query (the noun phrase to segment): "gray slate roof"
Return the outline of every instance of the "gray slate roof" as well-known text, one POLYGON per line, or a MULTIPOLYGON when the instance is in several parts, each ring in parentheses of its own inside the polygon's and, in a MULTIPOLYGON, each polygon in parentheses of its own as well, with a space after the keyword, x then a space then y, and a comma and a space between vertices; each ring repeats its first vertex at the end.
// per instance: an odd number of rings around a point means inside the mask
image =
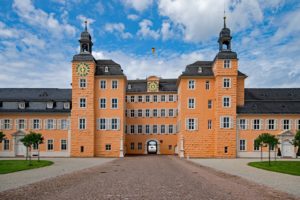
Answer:
POLYGON ((119 75, 124 76, 124 74, 122 69, 120 65, 112 60, 96 60, 96 70, 95 75, 119 75), (107 66, 108 68, 108 72, 105 72, 105 67, 107 66))
POLYGON ((245 88, 245 105, 242 107, 238 107, 237 112, 240 114, 300 114, 300 88, 260 88, 262 89, 256 88, 245 88))
MULTIPOLYGON (((214 61, 195 61, 197 62, 187 65, 184 72, 183 71, 181 76, 214 76, 214 74, 212 68, 214 61), (200 74, 198 71, 199 67, 202 67, 202 71, 200 74)), ((242 76, 246 77, 247 76, 243 73, 239 71, 238 72, 238 76, 242 76)))
MULTIPOLYGON (((143 79, 145 80, 128 80, 127 84, 127 92, 147 92, 147 80, 143 79), (131 89, 128 89, 128 85, 130 84, 131 85, 131 89)), ((177 91, 177 87, 176 85, 177 79, 160 79, 159 82, 159 91, 162 92, 162 91, 169 92, 175 92, 177 91)))

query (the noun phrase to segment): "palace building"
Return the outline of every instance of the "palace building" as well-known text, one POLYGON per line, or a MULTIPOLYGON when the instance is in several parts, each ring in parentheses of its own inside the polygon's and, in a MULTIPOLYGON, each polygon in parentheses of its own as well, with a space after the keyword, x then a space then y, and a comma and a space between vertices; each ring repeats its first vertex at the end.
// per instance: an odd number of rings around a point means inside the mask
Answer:
MULTIPOLYGON (((39 149, 41 156, 66 157, 120 157, 131 154, 146 154, 151 153, 172 155, 176 154, 180 157, 206 157, 211 158, 260 157, 260 147, 254 145, 254 140, 262 133, 268 132, 277 136, 281 142, 278 146, 281 150, 283 157, 294 157, 296 150, 290 143, 300 126, 300 88, 286 88, 282 89, 270 88, 245 88, 244 83, 247 76, 238 70, 238 57, 231 47, 231 33, 224 20, 224 26, 219 35, 219 50, 212 61, 197 61, 186 66, 179 78, 169 79, 164 79, 157 76, 150 76, 144 80, 128 80, 120 65, 112 60, 96 60, 92 54, 92 39, 86 27, 80 35, 80 53, 74 56, 72 62, 72 89, 36 88, 0 88, 0 131, 7 136, 0 145, 0 156, 5 157, 24 156, 26 152, 25 147, 20 140, 31 131, 41 133, 44 137, 44 143, 33 147, 32 155, 39 149)), ((274 147, 272 154, 276 153, 274 147)), ((265 154, 268 148, 264 148, 265 154)))

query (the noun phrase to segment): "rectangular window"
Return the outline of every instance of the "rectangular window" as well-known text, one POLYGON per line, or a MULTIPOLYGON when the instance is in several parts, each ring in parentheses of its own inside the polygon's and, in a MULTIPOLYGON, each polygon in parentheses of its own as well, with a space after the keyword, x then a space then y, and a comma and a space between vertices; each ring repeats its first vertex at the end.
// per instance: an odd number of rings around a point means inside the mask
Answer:
POLYGON ((40 129, 41 128, 40 124, 41 124, 39 119, 33 119, 32 124, 33 122, 32 127, 32 128, 36 130, 36 129, 40 129))
POLYGON ((205 85, 205 89, 208 90, 210 89, 210 81, 206 81, 205 85))
POLYGON ((138 125, 138 133, 141 134, 142 134, 142 125, 138 125))
POLYGON ((101 98, 100 101, 100 107, 101 109, 105 109, 106 107, 106 99, 105 98, 101 98))
POLYGON ((67 130, 68 128, 68 120, 66 119, 61 119, 60 122, 60 127, 58 127, 62 130, 67 130))
POLYGON ((224 78, 223 81, 223 88, 230 88, 231 86, 231 79, 229 78, 224 78))
POLYGON ((150 102, 150 96, 148 94, 146 97, 146 102, 150 102))
POLYGON ((112 80, 112 89, 117 89, 118 87, 118 81, 116 80, 112 80))
POLYGON ((226 107, 230 107, 230 97, 223 97, 223 107, 228 108, 226 107))
POLYGON ((254 119, 253 122, 253 130, 261 130, 262 126, 261 121, 260 119, 254 119))
POLYGON ((158 116, 157 113, 157 109, 153 109, 153 117, 157 117, 158 116))
POLYGON ((135 96, 130 96, 130 102, 135 102, 135 96))
POLYGON ((79 129, 82 130, 86 129, 86 119, 84 118, 80 118, 79 121, 79 129))
POLYGON ((80 103, 79 101, 80 108, 86 108, 86 98, 80 98, 80 103))
POLYGON ((172 145, 168 145, 168 149, 171 150, 172 150, 172 145))
POLYGON ((225 59, 224 62, 224 68, 226 69, 231 68, 230 60, 229 59, 225 59))
POLYGON ((130 127, 130 133, 133 134, 135 133, 135 127, 136 126, 132 125, 130 127))
POLYGON ((256 146, 255 140, 253 144, 254 144, 253 148, 254 146, 254 151, 260 151, 260 145, 258 143, 256 146))
POLYGON ((46 122, 46 128, 47 130, 51 130, 54 129, 54 124, 55 122, 54 121, 56 120, 52 119, 47 119, 46 122))
POLYGON ((99 121, 99 130, 106 130, 106 119, 104 118, 100 118, 99 121))
POLYGON ((117 98, 113 98, 111 101, 112 105, 111 103, 112 108, 111 106, 112 109, 117 109, 118 107, 118 99, 117 98))
POLYGON ((247 120, 245 119, 239 119, 239 129, 242 130, 246 130, 247 128, 247 120))
POLYGON ((161 102, 165 102, 166 100, 165 95, 161 95, 161 102))
POLYGON ((86 79, 81 78, 79 82, 79 87, 82 88, 86 88, 86 79))
POLYGON ((208 120, 208 128, 209 130, 212 129, 212 120, 208 120))
POLYGON ((275 130, 275 119, 268 119, 267 122, 267 129, 270 130, 275 130))
POLYGON ((233 127, 232 118, 227 116, 223 117, 221 117, 221 124, 220 122, 221 128, 222 128, 226 129, 231 128, 233 127))
POLYGON ((112 118, 111 121, 111 130, 118 130, 118 119, 114 118, 112 118))
POLYGON ((145 129, 146 134, 149 134, 150 132, 150 127, 151 126, 147 125, 146 124, 145 129))
POLYGON ((171 135, 173 132, 173 125, 169 125, 169 131, 168 131, 171 135))
POLYGON ((142 150, 142 143, 138 143, 138 150, 142 150))
POLYGON ((174 96, 173 95, 169 95, 169 102, 173 102, 174 100, 174 96))
POLYGON ((297 120, 296 121, 296 130, 300 130, 300 119, 299 119, 297 120))
POLYGON ((188 126, 188 130, 195 130, 195 119, 189 119, 186 121, 188 121, 187 128, 188 126))
POLYGON ((161 109, 161 117, 165 117, 165 109, 161 109))
POLYGON ((161 134, 163 134, 167 131, 165 129, 165 125, 161 125, 161 134))
POLYGON ((152 130, 153 134, 156 134, 158 130, 157 129, 157 125, 153 125, 153 132, 152 130))
POLYGON ((174 110, 173 109, 169 109, 169 117, 173 117, 174 115, 174 110))
POLYGON ((228 146, 225 146, 224 149, 224 153, 228 153, 228 146))
POLYGON ((143 113, 141 108, 140 110, 139 108, 138 113, 138 117, 142 117, 142 113, 143 113))
POLYGON ((111 151, 111 144, 106 144, 105 147, 106 152, 107 151, 111 151))
POLYGON ((189 80, 188 83, 188 89, 194 89, 195 87, 195 81, 193 80, 189 80))
POLYGON ((4 129, 7 130, 8 130, 12 128, 11 120, 9 119, 5 119, 3 120, 4 122, 3 121, 4 129))
POLYGON ((135 144, 134 143, 130 143, 130 149, 133 150, 134 150, 135 146, 135 144))
POLYGON ((17 129, 18 127, 18 130, 24 130, 25 128, 25 123, 26 123, 25 119, 19 119, 18 122, 17 127, 18 125, 17 129))
POLYGON ((63 139, 61 141, 61 150, 67 150, 67 140, 63 139))
POLYGON ((145 110, 145 115, 146 117, 150 117, 150 110, 148 109, 145 110))
POLYGON ((291 120, 287 119, 283 119, 285 120, 282 120, 282 126, 283 128, 281 129, 286 130, 290 130, 291 126, 291 120))
POLYGON ((33 150, 38 150, 39 148, 39 144, 35 143, 33 145, 33 150))
POLYGON ((143 101, 143 97, 142 96, 138 96, 138 102, 142 102, 143 101))
POLYGON ((5 139, 3 141, 3 150, 9 150, 10 145, 9 144, 9 140, 5 139))
POLYGON ((47 143, 47 149, 48 151, 52 151, 53 149, 53 140, 51 139, 52 140, 48 140, 47 143))
POLYGON ((158 100, 157 95, 154 95, 153 98, 153 102, 157 102, 158 100))
POLYGON ((84 151, 84 146, 80 146, 80 152, 83 153, 84 151))
POLYGON ((106 80, 100 80, 100 88, 102 89, 106 89, 106 80))
POLYGON ((135 115, 135 114, 134 110, 130 110, 130 117, 134 117, 135 115))
POLYGON ((240 151, 245 151, 246 149, 246 141, 244 140, 240 140, 240 151))
POLYGON ((193 98, 189 98, 188 101, 188 108, 190 109, 194 109, 195 107, 195 99, 193 98))
POLYGON ((211 109, 212 107, 212 100, 208 100, 208 109, 211 109))

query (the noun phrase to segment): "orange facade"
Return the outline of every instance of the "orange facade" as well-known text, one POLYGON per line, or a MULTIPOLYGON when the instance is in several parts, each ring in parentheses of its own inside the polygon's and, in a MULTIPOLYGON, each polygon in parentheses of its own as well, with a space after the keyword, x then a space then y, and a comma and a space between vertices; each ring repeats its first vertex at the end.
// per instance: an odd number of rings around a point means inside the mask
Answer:
MULTIPOLYGON (((254 146, 254 140, 261 133, 268 132, 277 136, 281 143, 278 147, 282 149, 283 156, 290 157, 295 156, 295 150, 290 143, 300 126, 299 97, 300 89, 244 89, 246 75, 239 71, 237 54, 231 50, 231 41, 230 30, 224 27, 220 33, 219 43, 220 49, 213 61, 198 61, 187 66, 181 75, 175 79, 163 79, 156 76, 150 76, 146 79, 128 80, 120 65, 111 60, 96 60, 92 55, 92 43, 90 34, 86 30, 81 34, 80 43, 80 53, 73 57, 72 66, 72 89, 68 91, 54 91, 47 89, 40 89, 38 94, 35 90, 29 92, 38 97, 24 97, 18 94, 19 100, 15 100, 14 96, 0 98, 0 129, 6 136, 6 140, 0 144, 0 156, 24 156, 24 150, 21 154, 22 144, 18 141, 31 130, 42 133, 45 138, 45 143, 40 145, 41 156, 96 157, 122 157, 126 155, 146 154, 151 153, 172 155, 176 154, 180 157, 216 157, 220 158, 253 157, 259 157, 259 149, 254 146), (21 105, 22 101, 30 103, 23 108, 14 108, 14 111, 9 110, 14 103, 21 105), (47 105, 57 101, 57 109, 52 112, 47 105), (33 128, 38 121, 31 121, 40 118, 40 128, 33 128), (59 95, 59 97, 48 97, 47 92, 59 95), (66 103, 71 102, 71 107, 64 108, 66 103), (23 118, 25 121, 16 121, 23 118), (36 103, 30 104, 31 100, 36 103)), ((10 91, 0 91, 1 94, 10 96, 10 91)))

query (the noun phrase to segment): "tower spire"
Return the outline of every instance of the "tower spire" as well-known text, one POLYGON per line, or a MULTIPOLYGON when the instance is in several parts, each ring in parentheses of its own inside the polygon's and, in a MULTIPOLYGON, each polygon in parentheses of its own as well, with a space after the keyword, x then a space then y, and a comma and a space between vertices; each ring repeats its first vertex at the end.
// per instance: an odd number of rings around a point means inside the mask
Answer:
POLYGON ((226 13, 224 8, 224 18, 223 16, 224 22, 224 28, 226 28, 226 13))
POLYGON ((85 20, 85 31, 87 31, 87 20, 85 20))

